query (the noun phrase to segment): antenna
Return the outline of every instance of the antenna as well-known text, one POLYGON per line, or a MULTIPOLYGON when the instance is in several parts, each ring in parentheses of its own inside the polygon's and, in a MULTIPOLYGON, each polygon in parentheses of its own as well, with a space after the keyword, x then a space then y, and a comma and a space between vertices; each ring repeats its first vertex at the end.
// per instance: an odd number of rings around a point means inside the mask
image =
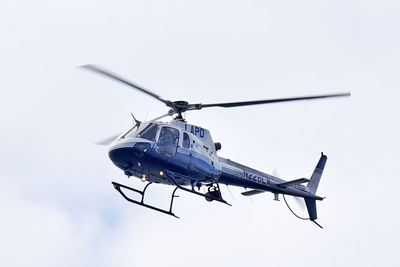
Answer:
POLYGON ((132 117, 134 122, 136 123, 134 124, 140 124, 141 122, 135 118, 135 117, 132 112, 130 113, 132 117))

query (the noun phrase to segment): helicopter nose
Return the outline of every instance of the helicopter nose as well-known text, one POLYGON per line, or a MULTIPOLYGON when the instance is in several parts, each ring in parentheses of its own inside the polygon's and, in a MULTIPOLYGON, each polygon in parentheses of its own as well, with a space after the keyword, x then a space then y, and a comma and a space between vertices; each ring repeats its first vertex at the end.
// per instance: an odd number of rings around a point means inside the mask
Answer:
POLYGON ((150 143, 144 142, 139 142, 135 143, 129 142, 131 143, 124 145, 126 146, 117 145, 109 149, 109 157, 114 164, 120 168, 124 170, 130 168, 135 164, 140 161, 149 150, 151 146, 150 143))
POLYGON ((109 157, 114 164, 121 169, 125 170, 126 169, 130 167, 131 167, 131 159, 130 154, 132 154, 132 148, 124 147, 121 147, 119 148, 110 149, 109 152, 109 157))

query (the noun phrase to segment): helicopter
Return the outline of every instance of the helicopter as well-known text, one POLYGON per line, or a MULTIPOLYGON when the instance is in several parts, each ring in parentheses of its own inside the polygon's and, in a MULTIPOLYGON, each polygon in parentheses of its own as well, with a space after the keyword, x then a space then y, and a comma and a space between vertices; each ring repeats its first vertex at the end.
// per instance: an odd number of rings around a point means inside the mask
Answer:
POLYGON ((118 183, 112 182, 113 187, 129 202, 178 218, 172 211, 177 189, 204 197, 208 202, 215 201, 230 205, 222 196, 220 185, 235 186, 247 189, 241 195, 248 196, 268 192, 274 193, 274 200, 279 201, 279 195, 282 195, 290 211, 300 219, 313 221, 317 226, 322 227, 317 221, 317 214, 316 202, 325 198, 315 195, 328 157, 322 153, 310 179, 302 178, 287 181, 277 177, 222 157, 218 156, 217 152, 222 148, 221 143, 213 141, 209 130, 200 126, 189 124, 182 116, 185 112, 214 107, 230 108, 244 106, 266 104, 282 102, 310 100, 326 98, 346 97, 351 96, 349 92, 332 94, 248 101, 205 104, 192 104, 182 100, 176 101, 166 100, 149 90, 142 87, 96 65, 88 64, 80 67, 119 82, 150 96, 166 105, 169 109, 168 113, 146 122, 139 121, 132 115, 135 124, 120 135, 109 138, 99 144, 109 145, 108 154, 111 161, 129 177, 136 177, 147 183, 142 190, 118 183), (168 210, 145 203, 145 193, 151 184, 162 184, 175 187, 172 193, 168 210), (298 216, 290 207, 286 200, 285 195, 304 199, 309 217, 305 218, 298 216), (140 201, 128 196, 127 192, 139 194, 140 201), (170 122, 161 122, 162 118, 176 115, 170 122))

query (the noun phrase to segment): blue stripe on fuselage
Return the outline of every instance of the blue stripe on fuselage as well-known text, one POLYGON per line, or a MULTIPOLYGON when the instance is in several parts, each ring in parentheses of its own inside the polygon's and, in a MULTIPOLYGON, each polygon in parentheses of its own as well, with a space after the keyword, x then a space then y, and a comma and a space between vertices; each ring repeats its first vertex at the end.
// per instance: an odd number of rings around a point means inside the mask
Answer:
POLYGON ((167 170, 190 177, 195 180, 203 180, 210 177, 218 178, 221 172, 221 171, 213 168, 212 164, 208 163, 206 160, 211 161, 206 157, 196 152, 190 151, 192 155, 183 149, 179 148, 174 158, 159 154, 154 148, 154 144, 152 144, 152 148, 145 152, 138 153, 131 147, 119 147, 115 149, 110 149, 109 156, 113 163, 128 174, 138 176, 142 174, 148 175, 148 180, 152 181, 150 176, 154 175, 158 176, 157 181, 162 183, 171 184, 165 179, 160 181, 160 176, 158 175, 161 170, 167 170))

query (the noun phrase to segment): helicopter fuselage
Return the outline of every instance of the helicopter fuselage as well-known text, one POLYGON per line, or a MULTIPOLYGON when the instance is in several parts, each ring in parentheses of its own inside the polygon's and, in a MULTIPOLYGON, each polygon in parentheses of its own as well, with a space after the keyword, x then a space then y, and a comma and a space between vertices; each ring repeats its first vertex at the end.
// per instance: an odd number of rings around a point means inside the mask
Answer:
POLYGON ((275 193, 282 193, 296 196, 317 198, 309 193, 303 185, 284 187, 278 186, 286 181, 273 176, 256 170, 224 158, 218 157, 215 145, 208 130, 197 126, 191 125, 181 121, 174 120, 169 123, 155 122, 143 123, 139 126, 134 126, 115 140, 110 147, 109 156, 113 163, 122 170, 128 176, 134 176, 146 181, 170 185, 171 181, 164 176, 166 170, 176 173, 176 181, 181 185, 199 185, 214 181, 224 184, 268 191, 275 193))

